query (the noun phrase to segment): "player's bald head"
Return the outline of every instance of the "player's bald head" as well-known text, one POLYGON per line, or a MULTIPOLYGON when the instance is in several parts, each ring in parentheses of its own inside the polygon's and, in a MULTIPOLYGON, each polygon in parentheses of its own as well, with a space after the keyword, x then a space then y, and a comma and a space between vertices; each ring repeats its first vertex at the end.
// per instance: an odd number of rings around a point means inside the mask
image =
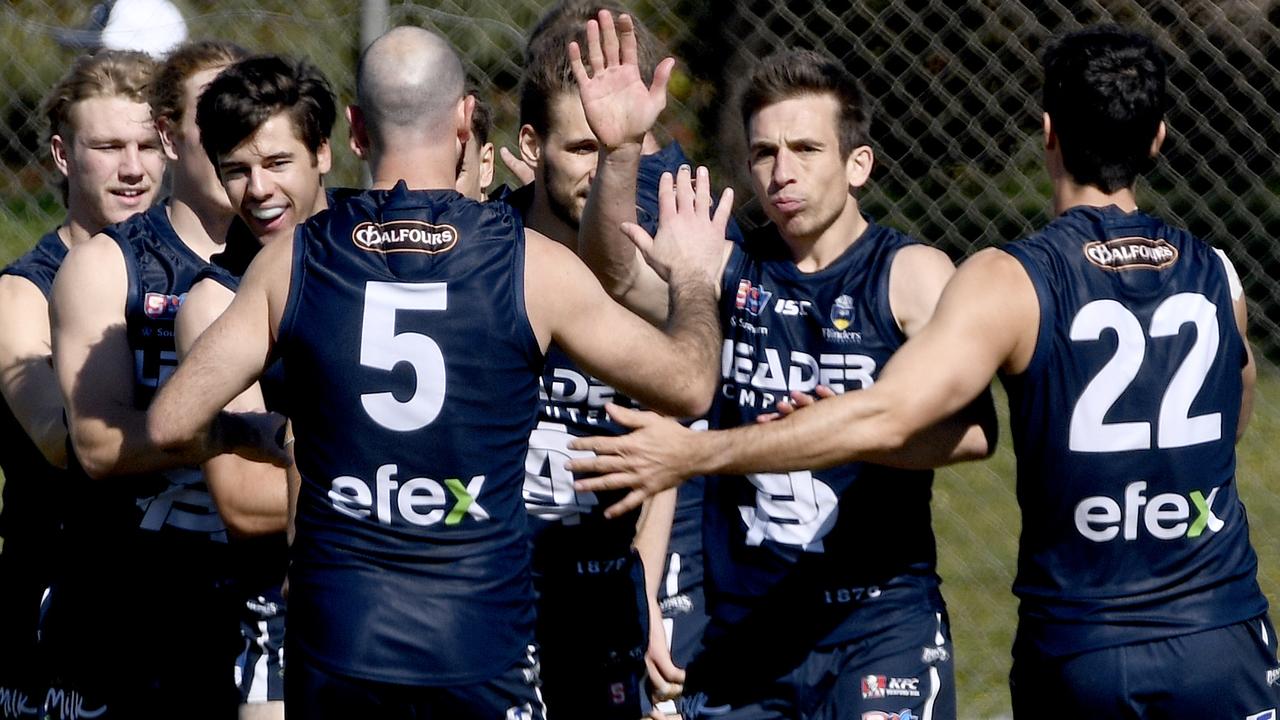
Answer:
POLYGON ((362 55, 357 72, 357 98, 371 137, 375 142, 386 141, 389 136, 410 133, 414 135, 432 135, 452 131, 455 112, 465 90, 465 74, 459 57, 449 43, 435 33, 419 28, 406 26, 393 29, 375 40, 362 55))

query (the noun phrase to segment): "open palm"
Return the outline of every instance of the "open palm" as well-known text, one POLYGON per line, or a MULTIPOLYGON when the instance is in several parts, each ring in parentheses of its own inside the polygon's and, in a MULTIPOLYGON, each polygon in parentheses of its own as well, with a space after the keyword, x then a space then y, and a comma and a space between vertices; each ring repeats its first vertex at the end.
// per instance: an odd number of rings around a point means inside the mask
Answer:
POLYGON ((638 65, 637 44, 633 20, 627 14, 619 15, 616 28, 610 11, 601 10, 597 20, 587 21, 587 53, 593 73, 590 77, 582 59, 582 51, 576 42, 570 44, 569 53, 572 69, 578 85, 587 121, 598 141, 606 148, 615 148, 628 143, 639 143, 655 122, 666 104, 666 89, 675 60, 667 57, 655 68, 652 85, 646 86, 638 65))

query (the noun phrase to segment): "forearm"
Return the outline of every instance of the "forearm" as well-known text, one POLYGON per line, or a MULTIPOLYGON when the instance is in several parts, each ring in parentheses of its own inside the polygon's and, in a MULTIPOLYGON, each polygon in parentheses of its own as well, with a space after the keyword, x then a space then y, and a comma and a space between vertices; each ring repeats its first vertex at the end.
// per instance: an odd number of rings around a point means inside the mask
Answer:
POLYGON ((677 489, 671 489, 655 496, 647 501, 637 524, 637 530, 633 545, 643 563, 646 591, 651 602, 656 601, 662 580, 676 504, 677 489))
POLYGON ((252 442, 253 428, 237 416, 229 413, 219 413, 212 422, 181 440, 171 433, 157 430, 155 423, 148 423, 148 414, 138 411, 124 411, 109 420, 101 418, 86 418, 72 421, 71 434, 73 447, 82 466, 89 475, 95 479, 151 472, 201 464, 210 459, 252 442))
POLYGON ((283 532, 287 529, 288 513, 287 484, 285 470, 268 464, 249 461, 234 455, 223 455, 212 458, 203 465, 206 480, 223 519, 231 533, 239 537, 252 537, 283 532))
POLYGON ((987 458, 995 451, 998 438, 998 426, 991 394, 987 390, 962 410, 909 437, 901 447, 881 452, 868 452, 864 460, 887 466, 906 469, 931 469, 955 463, 987 458))
POLYGON ((627 144, 613 150, 601 149, 596 173, 579 227, 578 254, 613 298, 621 300, 633 286, 640 271, 646 265, 638 256, 635 246, 620 229, 623 222, 637 223, 637 217, 635 204, 641 144, 627 144))
POLYGON ((666 333, 673 346, 669 357, 673 365, 669 377, 669 392, 684 398, 686 405, 680 415, 692 417, 704 414, 709 407, 719 380, 719 362, 722 334, 719 321, 715 286, 710 279, 691 270, 677 269, 668 288, 669 303, 671 311, 666 324, 666 333))

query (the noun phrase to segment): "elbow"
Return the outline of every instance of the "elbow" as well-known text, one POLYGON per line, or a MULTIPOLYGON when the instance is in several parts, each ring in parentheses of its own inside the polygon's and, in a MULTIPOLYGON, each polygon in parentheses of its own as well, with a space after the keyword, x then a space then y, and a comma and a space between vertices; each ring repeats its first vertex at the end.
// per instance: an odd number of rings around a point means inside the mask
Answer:
POLYGON ((72 449, 79 465, 87 476, 94 480, 103 480, 115 474, 115 461, 118 454, 102 442, 95 443, 79 434, 72 432, 70 436, 72 449))
POLYGON ((667 405, 662 411, 672 416, 686 418, 696 418, 704 416, 710 411, 719 382, 715 378, 709 383, 700 378, 684 385, 679 391, 664 399, 667 405))
POLYGON ((149 444, 158 450, 168 452, 180 451, 193 442, 194 438, 191 433, 185 433, 175 423, 169 422, 163 413, 157 413, 154 407, 147 415, 146 426, 149 444))
POLYGON ((970 427, 960 440, 955 453, 955 460, 961 462, 967 461, 984 460, 990 458, 996 450, 998 435, 994 429, 976 425, 970 427))

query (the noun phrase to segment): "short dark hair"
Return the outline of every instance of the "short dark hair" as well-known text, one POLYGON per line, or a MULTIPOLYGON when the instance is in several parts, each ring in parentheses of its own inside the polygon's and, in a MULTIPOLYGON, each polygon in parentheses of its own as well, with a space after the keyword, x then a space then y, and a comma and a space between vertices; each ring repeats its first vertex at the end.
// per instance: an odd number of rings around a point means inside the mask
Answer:
POLYGON ((524 55, 525 72, 520 87, 520 123, 529 125, 540 135, 545 136, 550 129, 549 110, 550 101, 557 94, 577 91, 568 55, 569 42, 577 42, 582 50, 583 61, 590 71, 586 45, 586 22, 597 17, 600 10, 609 10, 615 18, 624 13, 630 15, 634 24, 637 42, 637 59, 642 76, 647 84, 652 82, 652 73, 661 55, 658 40, 633 14, 617 5, 588 0, 563 0, 544 14, 530 35, 524 55))
POLYGON ((247 57, 249 53, 240 46, 224 41, 200 40, 185 43, 173 51, 159 67, 150 95, 153 116, 158 119, 163 117, 176 126, 181 124, 184 111, 183 83, 192 76, 207 69, 229 66, 247 57))
POLYGON ((297 136, 313 155, 329 137, 336 118, 336 100, 330 85, 318 69, 306 62, 273 55, 264 55, 248 58, 225 69, 206 87, 197 104, 197 120, 201 133, 201 143, 214 166, 218 167, 218 157, 229 152, 249 137, 272 116, 284 111, 290 118, 297 136))
POLYGON ((750 77, 740 100, 740 110, 744 128, 748 126, 751 117, 763 107, 799 96, 829 94, 837 101, 837 112, 839 148, 841 156, 845 158, 856 148, 870 143, 871 109, 868 104, 866 94, 858 80, 833 56, 807 49, 788 49, 773 53, 760 62, 750 77))
POLYGON ((472 133, 476 140, 478 146, 482 146, 489 141, 493 126, 492 111, 488 104, 484 99, 478 88, 473 85, 468 87, 467 94, 473 97, 475 101, 472 115, 471 128, 472 133))
POLYGON ((1094 186, 1109 193, 1134 185, 1137 175, 1151 167, 1150 147, 1168 106, 1166 82, 1167 70, 1164 56, 1148 36, 1116 25, 1099 25, 1072 32, 1050 42, 1043 53, 1044 79, 1043 104, 1058 138, 1065 169, 1077 183, 1094 186))

